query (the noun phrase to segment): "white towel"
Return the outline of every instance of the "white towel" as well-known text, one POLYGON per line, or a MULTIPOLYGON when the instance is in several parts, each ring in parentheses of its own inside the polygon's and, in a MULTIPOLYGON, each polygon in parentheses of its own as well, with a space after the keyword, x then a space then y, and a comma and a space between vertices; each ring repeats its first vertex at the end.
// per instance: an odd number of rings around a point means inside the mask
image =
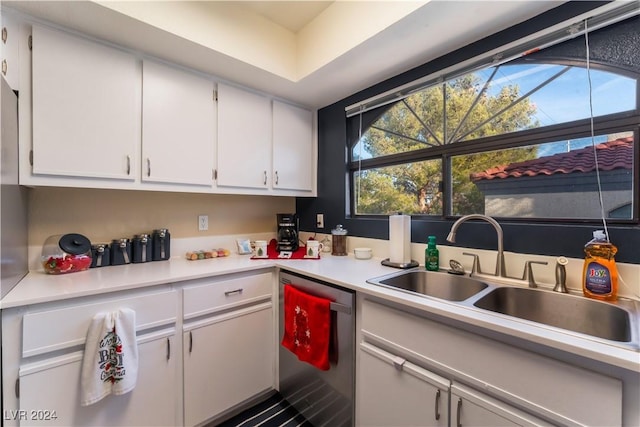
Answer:
POLYGON ((138 366, 138 353, 135 330, 135 311, 128 309, 122 309, 114 312, 102 313, 95 315, 88 329, 82 366, 80 402, 82 407, 94 404, 110 394, 120 395, 130 391, 136 386, 138 366))

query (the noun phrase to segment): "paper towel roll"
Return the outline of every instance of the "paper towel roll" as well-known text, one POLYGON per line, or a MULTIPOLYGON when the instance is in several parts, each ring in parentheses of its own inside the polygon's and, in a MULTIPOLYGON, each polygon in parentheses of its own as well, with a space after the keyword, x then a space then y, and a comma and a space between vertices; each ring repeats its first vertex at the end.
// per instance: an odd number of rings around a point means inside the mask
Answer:
POLYGON ((403 264, 411 263, 411 216, 398 214, 389 216, 389 231, 390 263, 403 264))

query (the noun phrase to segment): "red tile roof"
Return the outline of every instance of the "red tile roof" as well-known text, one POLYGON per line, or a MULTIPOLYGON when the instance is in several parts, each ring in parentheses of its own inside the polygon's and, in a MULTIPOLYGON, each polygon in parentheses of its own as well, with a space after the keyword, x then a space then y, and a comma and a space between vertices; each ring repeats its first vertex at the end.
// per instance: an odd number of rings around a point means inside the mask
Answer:
MULTIPOLYGON (((542 157, 536 159, 499 166, 476 173, 472 173, 470 177, 473 182, 482 180, 503 179, 501 178, 561 174, 569 174, 575 172, 585 173, 595 171, 594 152, 593 147, 589 146, 578 150, 542 157)), ((632 169, 633 157, 633 136, 610 141, 596 145, 599 171, 610 171, 616 169, 632 169)))

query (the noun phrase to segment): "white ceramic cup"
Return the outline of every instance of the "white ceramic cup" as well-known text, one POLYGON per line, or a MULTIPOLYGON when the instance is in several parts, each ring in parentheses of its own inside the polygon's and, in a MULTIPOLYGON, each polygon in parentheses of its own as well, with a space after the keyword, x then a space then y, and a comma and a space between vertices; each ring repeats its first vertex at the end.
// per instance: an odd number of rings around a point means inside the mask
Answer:
POLYGON ((354 248, 354 254, 355 258, 360 259, 370 259, 372 256, 372 252, 371 248, 367 248, 361 247, 363 248, 354 248))
POLYGON ((320 254, 320 251, 323 249, 324 245, 320 242, 316 240, 308 240, 306 244, 306 257, 311 258, 318 258, 320 254))
POLYGON ((265 240, 256 240, 254 245, 254 249, 255 257, 258 258, 268 258, 267 247, 267 241, 265 240))

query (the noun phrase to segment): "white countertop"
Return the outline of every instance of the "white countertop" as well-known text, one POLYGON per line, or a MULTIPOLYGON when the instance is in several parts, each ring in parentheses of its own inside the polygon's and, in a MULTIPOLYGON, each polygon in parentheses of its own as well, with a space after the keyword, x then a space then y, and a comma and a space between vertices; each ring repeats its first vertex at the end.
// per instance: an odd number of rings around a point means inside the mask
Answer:
POLYGON ((436 315, 443 318, 466 323, 495 332, 623 368, 640 373, 640 352, 629 348, 608 344, 581 334, 573 333, 463 305, 367 283, 365 280, 399 271, 380 264, 381 259, 357 260, 352 255, 339 257, 323 254, 321 260, 252 260, 249 256, 233 254, 229 257, 190 261, 177 257, 164 261, 96 268, 81 272, 62 275, 49 275, 42 272, 31 272, 0 301, 0 308, 4 309, 87 296, 92 296, 159 285, 234 273, 278 267, 310 277, 326 281, 369 295, 436 315))

